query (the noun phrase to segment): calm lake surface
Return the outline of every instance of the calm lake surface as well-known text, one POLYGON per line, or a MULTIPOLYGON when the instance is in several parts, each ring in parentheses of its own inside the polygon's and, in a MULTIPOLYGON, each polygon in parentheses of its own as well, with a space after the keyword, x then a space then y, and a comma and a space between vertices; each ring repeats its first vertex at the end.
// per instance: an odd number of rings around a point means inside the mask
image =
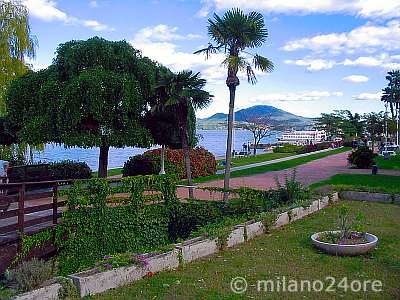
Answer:
MULTIPOLYGON (((98 169, 98 164, 99 148, 93 148, 86 149, 80 148, 65 148, 61 145, 47 144, 43 152, 35 153, 34 157, 35 161, 50 162, 65 160, 83 161, 87 163, 93 171, 98 169)), ((199 146, 203 146, 211 152, 217 157, 225 156, 227 132, 226 130, 198 130, 197 134, 199 137, 199 146)), ((127 147, 125 148, 110 148, 109 157, 109 168, 115 168, 122 167, 125 161, 131 156, 145 152, 148 149, 127 147)), ((241 150, 243 143, 252 142, 252 135, 250 131, 236 129, 234 135, 234 148, 237 152, 241 150)), ((269 137, 264 138, 260 143, 272 143, 276 142, 277 134, 269 137)))

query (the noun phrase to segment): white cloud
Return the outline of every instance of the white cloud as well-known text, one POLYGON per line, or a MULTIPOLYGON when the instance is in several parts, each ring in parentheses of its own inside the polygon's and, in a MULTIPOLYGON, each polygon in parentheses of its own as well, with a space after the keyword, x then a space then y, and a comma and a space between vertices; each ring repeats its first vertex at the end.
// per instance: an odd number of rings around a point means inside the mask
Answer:
POLYGON ((89 6, 93 8, 95 8, 99 7, 99 5, 97 1, 95 0, 93 0, 89 2, 89 6))
POLYGON ((365 51, 370 53, 374 52, 378 49, 383 49, 389 51, 397 50, 400 49, 400 21, 391 21, 384 25, 374 25, 368 24, 355 28, 349 32, 324 34, 311 37, 303 38, 291 41, 285 44, 282 49, 286 51, 293 51, 306 49, 318 52, 328 51, 334 53, 344 52, 353 53, 356 51, 365 51))
POLYGON ((277 13, 301 15, 322 13, 326 14, 337 13, 343 13, 368 18, 391 18, 400 16, 400 2, 396 0, 340 0, 336 1, 328 0, 258 0, 202 0, 203 7, 200 15, 206 16, 214 6, 217 10, 229 9, 233 7, 239 7, 248 10, 262 10, 268 13, 277 13))
POLYGON ((142 29, 135 35, 135 39, 141 41, 139 40, 146 41, 150 40, 157 41, 162 41, 185 40, 191 40, 201 38, 201 35, 191 34, 183 35, 177 34, 178 27, 171 27, 167 25, 162 24, 152 27, 147 27, 142 29))
POLYGON ((344 77, 343 80, 352 82, 357 83, 361 83, 366 82, 370 79, 366 76, 362 75, 351 75, 344 77))
POLYGON ((85 20, 83 21, 82 21, 84 26, 88 27, 94 30, 95 31, 107 31, 111 30, 112 31, 113 29, 108 27, 107 25, 97 22, 99 21, 93 20, 85 20))
POLYGON ((28 8, 30 15, 37 18, 47 22, 60 21, 66 24, 81 25, 92 29, 96 31, 110 31, 115 30, 110 27, 95 20, 83 20, 69 15, 55 6, 57 5, 55 1, 47 0, 24 0, 22 3, 28 8))
POLYGON ((320 59, 304 58, 305 59, 291 60, 285 60, 284 63, 286 64, 290 64, 300 66, 306 66, 307 70, 312 72, 314 71, 318 71, 325 70, 333 68, 333 67, 336 63, 335 61, 331 60, 320 59))
POLYGON ((271 93, 260 95, 250 100, 250 102, 255 103, 267 103, 276 102, 297 101, 315 101, 330 97, 339 97, 343 96, 343 92, 337 91, 339 92, 320 91, 314 90, 316 91, 293 92, 287 93, 271 93))
POLYGON ((369 101, 374 100, 372 101, 380 100, 382 95, 382 92, 378 92, 376 93, 362 93, 358 95, 353 96, 352 98, 355 100, 360 100, 364 101, 365 100, 369 101))
POLYGON ((362 56, 357 58, 353 60, 349 59, 345 59, 344 61, 339 64, 341 64, 345 66, 349 66, 370 67, 380 67, 386 70, 396 69, 400 69, 400 63, 395 61, 399 60, 399 59, 398 55, 395 55, 391 56, 385 53, 375 57, 369 56, 362 56))

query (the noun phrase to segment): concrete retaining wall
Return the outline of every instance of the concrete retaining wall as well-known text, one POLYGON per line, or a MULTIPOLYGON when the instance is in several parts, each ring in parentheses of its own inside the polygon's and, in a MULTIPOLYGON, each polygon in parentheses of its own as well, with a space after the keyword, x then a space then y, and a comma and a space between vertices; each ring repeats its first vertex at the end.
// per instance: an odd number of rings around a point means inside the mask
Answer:
POLYGON ((185 242, 181 245, 176 248, 181 251, 182 259, 186 262, 190 262, 197 259, 211 255, 219 251, 218 246, 217 239, 209 239, 201 237, 200 238, 196 238, 185 242))
POLYGON ((133 282, 142 278, 145 276, 146 272, 143 268, 134 266, 130 267, 124 267, 102 272, 92 274, 89 272, 84 272, 68 276, 73 280, 74 284, 77 288, 81 297, 97 294, 108 290, 114 288, 133 282))
POLYGON ((227 239, 227 243, 226 244, 228 248, 243 243, 245 240, 245 228, 243 225, 239 225, 235 227, 234 228, 230 234, 227 239))
POLYGON ((58 295, 59 291, 62 287, 59 283, 55 283, 45 287, 34 290, 17 296, 12 299, 15 300, 55 300, 59 299, 58 295))
POLYGON ((265 228, 261 221, 257 222, 252 221, 250 222, 245 223, 246 236, 247 240, 250 240, 256 237, 261 235, 265 232, 265 228))

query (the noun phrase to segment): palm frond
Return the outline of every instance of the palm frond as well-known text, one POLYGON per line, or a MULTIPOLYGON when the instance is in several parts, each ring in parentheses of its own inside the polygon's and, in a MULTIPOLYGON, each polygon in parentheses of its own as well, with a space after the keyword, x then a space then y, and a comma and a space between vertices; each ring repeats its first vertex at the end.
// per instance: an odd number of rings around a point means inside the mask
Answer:
POLYGON ((245 72, 247 68, 248 63, 244 57, 239 56, 227 55, 223 62, 222 61, 222 65, 228 68, 232 68, 236 70, 240 70, 245 72))
POLYGON ((255 68, 260 70, 264 72, 271 72, 274 70, 274 66, 273 62, 266 58, 257 54, 253 56, 253 61, 255 68))
POLYGON ((257 79, 255 74, 250 64, 248 64, 246 68, 246 72, 247 78, 249 83, 254 85, 255 84, 257 83, 257 79))
POLYGON ((204 53, 206 57, 206 59, 210 59, 208 58, 213 54, 214 54, 218 53, 223 46, 222 45, 218 46, 213 46, 210 42, 208 46, 208 47, 195 51, 194 54, 197 54, 204 53))

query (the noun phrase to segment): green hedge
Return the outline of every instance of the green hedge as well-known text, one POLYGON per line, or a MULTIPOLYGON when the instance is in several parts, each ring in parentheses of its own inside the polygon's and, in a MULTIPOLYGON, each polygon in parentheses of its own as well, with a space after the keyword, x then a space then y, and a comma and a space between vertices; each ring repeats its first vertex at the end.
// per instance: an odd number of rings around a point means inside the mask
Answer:
POLYGON ((36 164, 12 167, 8 174, 9 181, 13 183, 20 182, 27 182, 50 181, 54 180, 75 179, 86 179, 91 178, 92 172, 90 168, 86 162, 78 162, 67 160, 62 161, 48 164, 36 164))
MULTIPOLYGON (((308 201, 312 196, 309 191, 296 182, 294 173, 292 177, 287 177, 283 184, 277 182, 279 189, 263 191, 244 188, 230 191, 239 196, 227 203, 207 201, 191 201, 183 203, 176 199, 176 178, 168 176, 139 176, 123 178, 121 184, 111 184, 105 179, 94 179, 84 182, 76 181, 71 188, 62 193, 67 196, 67 205, 69 209, 63 213, 63 223, 58 225, 55 229, 50 229, 32 236, 23 237, 22 250, 18 258, 26 256, 32 248, 42 245, 47 241, 53 240, 58 251, 58 258, 60 273, 64 275, 90 268, 106 255, 112 255, 125 252, 146 252, 158 249, 187 238, 196 232, 201 233, 216 229, 216 232, 228 232, 220 227, 252 219, 267 219, 268 213, 281 207, 308 201), (148 198, 142 194, 148 190, 156 190, 161 192, 160 199, 165 201, 149 205, 148 198), (130 193, 128 201, 109 203, 113 195, 118 195, 122 193, 130 193)), ((212 192, 222 192, 221 188, 207 188, 212 192)))

